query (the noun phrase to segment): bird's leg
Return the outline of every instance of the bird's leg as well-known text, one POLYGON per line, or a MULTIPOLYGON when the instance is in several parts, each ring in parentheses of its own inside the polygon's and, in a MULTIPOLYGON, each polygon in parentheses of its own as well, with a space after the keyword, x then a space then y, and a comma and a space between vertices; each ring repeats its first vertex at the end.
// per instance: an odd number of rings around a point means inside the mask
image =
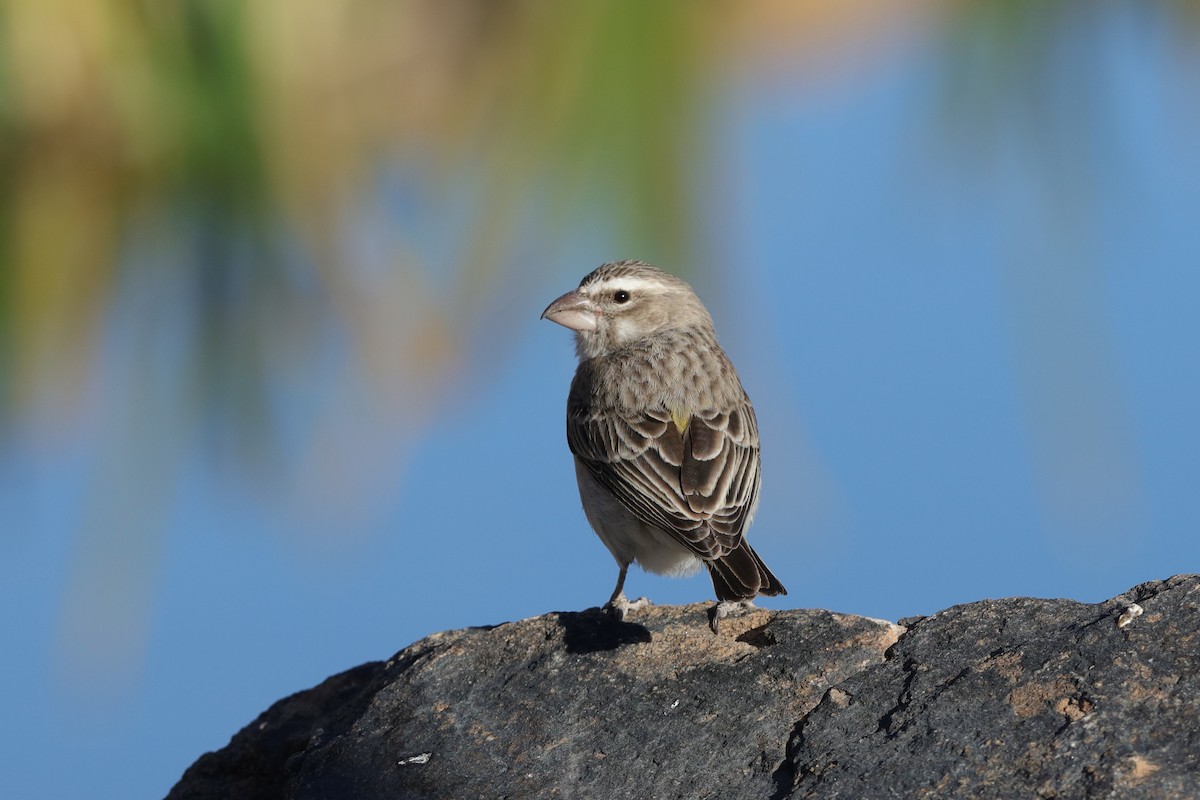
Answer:
POLYGON ((728 600, 719 602, 710 610, 709 615, 710 626, 714 634, 719 633, 720 620, 732 615, 737 615, 755 607, 752 599, 745 599, 743 600, 728 600))
POLYGON ((631 602, 624 596, 623 589, 628 569, 628 564, 620 565, 620 570, 616 586, 609 600, 602 609, 607 612, 616 620, 621 621, 626 617, 629 611, 639 609, 651 604, 647 597, 641 597, 631 602))

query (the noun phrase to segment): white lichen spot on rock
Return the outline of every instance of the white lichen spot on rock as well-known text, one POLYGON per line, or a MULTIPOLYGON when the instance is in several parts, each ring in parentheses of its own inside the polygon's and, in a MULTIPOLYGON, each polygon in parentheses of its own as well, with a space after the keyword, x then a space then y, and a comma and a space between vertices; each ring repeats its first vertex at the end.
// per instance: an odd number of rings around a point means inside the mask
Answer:
POLYGON ((426 752, 403 759, 397 762, 399 766, 416 765, 423 765, 429 762, 431 757, 431 753, 426 752))
POLYGON ((1125 628, 1135 619, 1144 613, 1144 609, 1137 603, 1131 603, 1118 618, 1116 623, 1118 628, 1125 628))

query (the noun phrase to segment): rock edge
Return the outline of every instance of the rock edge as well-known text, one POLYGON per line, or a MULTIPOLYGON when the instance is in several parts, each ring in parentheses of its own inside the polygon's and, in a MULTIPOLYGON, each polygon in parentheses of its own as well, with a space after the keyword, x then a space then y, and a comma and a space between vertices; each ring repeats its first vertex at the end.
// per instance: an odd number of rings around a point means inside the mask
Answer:
POLYGON ((502 625, 433 634, 384 661, 365 664, 276 703, 216 752, 203 755, 172 790, 169 799, 224 798, 676 797, 681 798, 1065 797, 1162 798, 1200 797, 1200 575, 1146 583, 1101 604, 1019 598, 979 601, 897 624, 820 610, 758 611, 724 621, 720 637, 706 627, 707 604, 650 608, 621 623, 595 610, 552 614, 502 625))

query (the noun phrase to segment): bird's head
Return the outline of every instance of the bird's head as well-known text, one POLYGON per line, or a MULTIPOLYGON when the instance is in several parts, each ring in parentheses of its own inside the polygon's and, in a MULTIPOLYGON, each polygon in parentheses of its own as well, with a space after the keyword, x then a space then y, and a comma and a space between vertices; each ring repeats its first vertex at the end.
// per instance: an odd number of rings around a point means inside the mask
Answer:
POLYGON ((541 316, 575 331, 580 358, 591 358, 608 354, 625 346, 664 330, 697 326, 712 326, 711 318, 701 302, 687 283, 651 265, 638 261, 621 261, 603 265, 587 275, 576 289, 558 298, 547 307, 541 316))

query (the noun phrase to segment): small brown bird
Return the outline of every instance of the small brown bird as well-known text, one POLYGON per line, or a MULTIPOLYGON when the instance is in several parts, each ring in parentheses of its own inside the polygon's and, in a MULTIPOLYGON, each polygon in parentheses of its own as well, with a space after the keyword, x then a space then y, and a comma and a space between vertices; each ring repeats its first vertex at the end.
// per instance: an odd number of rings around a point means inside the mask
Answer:
POLYGON ((635 561, 648 571, 671 576, 691 575, 703 565, 708 569, 719 602, 709 615, 713 631, 729 612, 751 606, 754 596, 787 593, 744 537, 758 506, 760 481, 759 435, 754 410, 728 357, 718 343, 710 315, 687 283, 640 260, 604 264, 582 279, 578 288, 552 302, 541 316, 575 331, 579 363, 570 389, 567 411, 567 441, 574 456, 581 502, 590 524, 616 560, 620 571, 615 589, 605 608, 619 620, 648 600, 628 601, 622 591, 628 568, 635 561))

